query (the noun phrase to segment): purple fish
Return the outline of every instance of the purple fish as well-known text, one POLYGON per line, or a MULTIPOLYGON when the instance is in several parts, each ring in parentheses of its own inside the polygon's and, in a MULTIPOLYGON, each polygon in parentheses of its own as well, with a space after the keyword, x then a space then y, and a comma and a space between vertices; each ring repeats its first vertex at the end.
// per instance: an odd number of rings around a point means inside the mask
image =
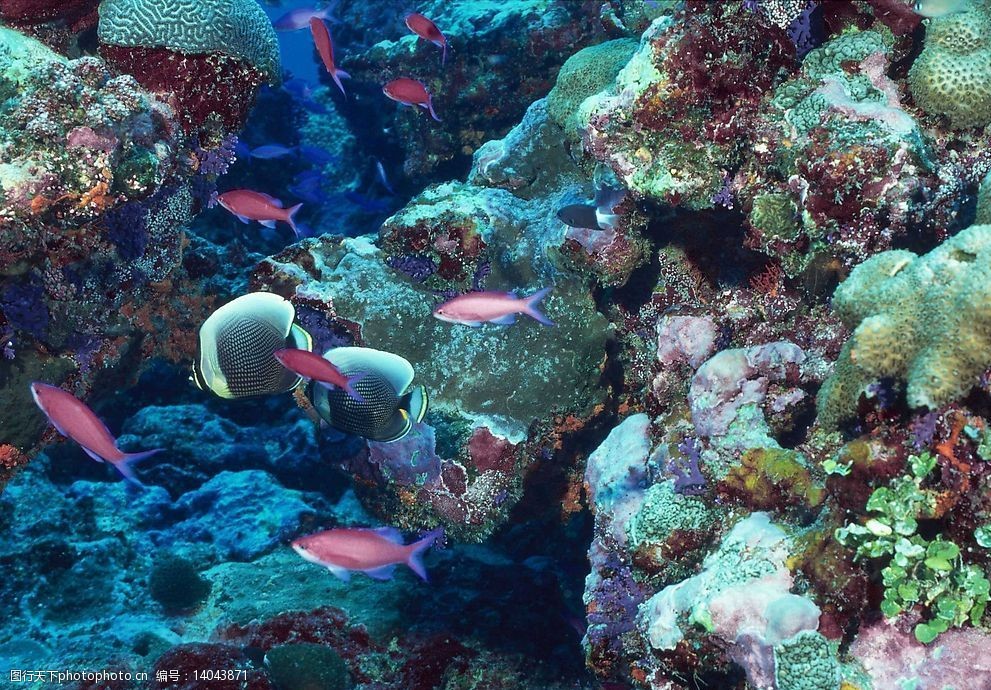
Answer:
POLYGON ((287 188, 295 197, 312 204, 321 204, 325 199, 325 195, 322 189, 323 181, 323 176, 317 171, 309 170, 298 174, 294 179, 293 184, 287 188))
POLYGON ((117 442, 104 424, 90 408, 71 394, 59 388, 39 382, 33 382, 31 386, 31 392, 36 404, 60 433, 78 443, 88 455, 96 461, 110 463, 129 481, 141 485, 130 465, 163 450, 156 449, 135 453, 125 453, 117 448, 117 442))
POLYGON ((257 147, 250 151, 251 157, 265 160, 281 158, 293 154, 293 149, 277 144, 270 144, 257 147))
POLYGON ((303 108, 317 114, 325 114, 328 112, 327 108, 320 103, 313 99, 313 91, 309 84, 303 79, 295 78, 285 82, 283 86, 303 108))
POLYGON ((310 19, 315 18, 326 20, 333 22, 338 21, 332 16, 333 6, 304 6, 290 11, 273 21, 273 26, 277 32, 288 32, 300 30, 309 27, 310 19))

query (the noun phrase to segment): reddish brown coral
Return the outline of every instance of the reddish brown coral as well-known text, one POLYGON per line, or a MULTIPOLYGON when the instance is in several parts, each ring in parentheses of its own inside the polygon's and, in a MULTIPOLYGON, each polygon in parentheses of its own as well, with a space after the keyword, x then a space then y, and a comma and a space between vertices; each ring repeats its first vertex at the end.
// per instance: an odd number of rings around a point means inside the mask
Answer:
POLYGON ((14 24, 32 25, 50 22, 61 21, 71 25, 95 13, 100 0, 0 0, 0 18, 14 24))
POLYGON ((254 101, 254 94, 265 79, 263 75, 243 61, 221 54, 189 55, 163 48, 149 48, 102 45, 100 49, 102 57, 117 71, 134 76, 143 87, 157 94, 172 105, 187 134, 196 131, 214 114, 228 131, 236 131, 241 128, 254 101))

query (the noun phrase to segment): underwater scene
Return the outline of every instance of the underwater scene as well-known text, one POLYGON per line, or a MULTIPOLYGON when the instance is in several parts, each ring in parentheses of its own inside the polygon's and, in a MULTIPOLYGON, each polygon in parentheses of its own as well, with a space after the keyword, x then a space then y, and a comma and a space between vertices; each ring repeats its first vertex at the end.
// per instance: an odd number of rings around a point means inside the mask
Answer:
POLYGON ((991 690, 991 106, 991 0, 0 0, 0 689, 28 690, 991 690))

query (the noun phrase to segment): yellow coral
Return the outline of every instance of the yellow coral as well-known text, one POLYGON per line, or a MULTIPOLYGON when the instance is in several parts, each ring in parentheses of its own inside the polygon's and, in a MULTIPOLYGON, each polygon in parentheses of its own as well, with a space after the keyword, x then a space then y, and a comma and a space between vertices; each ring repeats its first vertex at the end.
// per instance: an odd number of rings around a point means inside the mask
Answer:
POLYGON ((991 17, 985 5, 969 11, 932 19, 927 31, 924 50, 914 62, 909 73, 909 86, 917 104, 928 113, 948 116, 954 130, 991 124, 991 17))
POLYGON ((841 352, 833 375, 824 382, 819 394, 819 419, 827 428, 855 413, 857 398, 870 380, 887 375, 905 379, 910 406, 935 408, 967 392, 991 362, 991 225, 975 225, 959 233, 922 258, 903 250, 883 252, 860 264, 837 289, 833 301, 834 309, 853 334, 841 352))

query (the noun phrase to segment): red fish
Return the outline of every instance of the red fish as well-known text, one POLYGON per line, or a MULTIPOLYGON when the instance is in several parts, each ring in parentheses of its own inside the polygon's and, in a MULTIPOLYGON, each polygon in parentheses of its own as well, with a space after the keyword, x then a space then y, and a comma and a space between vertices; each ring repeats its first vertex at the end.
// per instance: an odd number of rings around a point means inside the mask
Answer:
POLYGON ((332 7, 320 8, 309 6, 295 9, 290 11, 273 21, 273 26, 276 31, 283 32, 294 31, 305 28, 310 20, 315 17, 322 19, 332 19, 332 7))
POLYGON ((332 40, 328 29, 323 21, 316 17, 310 19, 309 23, 314 42, 320 56, 328 72, 341 91, 347 96, 340 78, 351 78, 347 72, 336 67, 334 59, 334 53, 332 40))
POLYGON ((244 223, 255 220, 266 227, 274 228, 277 220, 287 223, 298 236, 298 232, 294 220, 294 216, 301 207, 301 203, 287 209, 283 208, 283 203, 278 199, 264 193, 243 189, 227 191, 217 197, 218 203, 244 223))
POLYGON ((545 325, 556 325, 540 312, 536 306, 550 291, 549 287, 538 291, 523 299, 512 293, 490 292, 471 292, 454 298, 434 308, 433 315, 440 320, 475 327, 487 322, 502 325, 514 324, 517 314, 523 313, 545 325))
POLYGON ((419 13, 411 13, 405 17, 405 24, 410 30, 420 38, 429 41, 442 48, 442 66, 446 60, 447 39, 431 20, 419 13))
POLYGON ((389 82, 383 86, 383 93, 389 98, 405 105, 422 107, 428 110, 435 121, 442 121, 433 110, 431 96, 422 82, 408 78, 399 78, 389 82))
POLYGON ((289 370, 301 376, 329 386, 335 386, 343 390, 357 402, 364 404, 364 399, 352 386, 366 376, 368 372, 361 372, 349 378, 342 373, 333 363, 316 353, 301 349, 288 348, 277 350, 273 353, 277 360, 289 370))
POLYGON ((375 579, 384 580, 391 579, 395 564, 404 563, 426 582, 427 574, 421 559, 423 552, 432 545, 443 533, 442 528, 438 528, 412 544, 405 545, 400 531, 390 526, 376 529, 360 528, 338 528, 299 538, 290 543, 292 548, 306 560, 326 567, 336 576, 345 581, 349 580, 351 571, 360 571, 375 579))
POLYGON ((125 453, 117 448, 115 439, 103 423, 90 408, 71 394, 59 388, 39 382, 32 382, 31 387, 32 395, 36 404, 60 433, 78 443, 87 454, 96 461, 110 463, 128 480, 140 485, 141 483, 133 473, 130 465, 163 450, 156 449, 135 453, 125 453))

